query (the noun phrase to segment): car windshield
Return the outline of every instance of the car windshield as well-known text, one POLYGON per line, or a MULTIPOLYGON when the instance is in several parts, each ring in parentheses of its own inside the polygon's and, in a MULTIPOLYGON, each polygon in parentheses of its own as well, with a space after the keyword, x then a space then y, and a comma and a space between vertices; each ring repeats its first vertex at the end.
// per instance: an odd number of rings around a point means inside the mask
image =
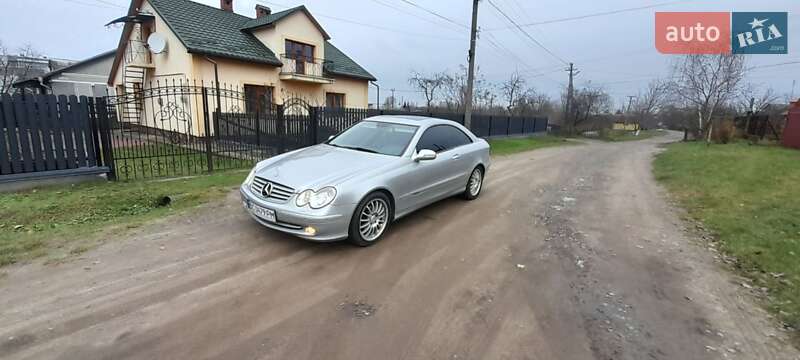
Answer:
POLYGON ((363 121, 351 127, 326 143, 329 145, 361 151, 395 156, 399 156, 403 154, 417 130, 417 126, 371 121, 363 121))

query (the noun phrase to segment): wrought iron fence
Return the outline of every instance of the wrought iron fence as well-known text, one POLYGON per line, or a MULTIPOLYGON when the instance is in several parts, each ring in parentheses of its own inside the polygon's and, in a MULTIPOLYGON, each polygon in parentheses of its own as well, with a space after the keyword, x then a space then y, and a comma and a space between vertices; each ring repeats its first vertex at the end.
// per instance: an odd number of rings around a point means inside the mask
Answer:
MULTIPOLYGON (((449 113, 415 113, 366 109, 316 107, 297 97, 284 98, 282 104, 275 105, 271 99, 259 99, 241 87, 176 79, 145 84, 139 91, 97 99, 99 121, 106 121, 110 150, 107 164, 112 170, 111 176, 122 180, 192 175, 223 169, 248 168, 258 161, 287 151, 323 142, 329 137, 370 116, 401 114, 415 114, 449 119, 463 124, 463 114, 449 113), (140 109, 133 113, 129 109, 140 109)), ((472 130, 476 135, 485 137, 515 135, 546 131, 547 118, 473 115, 472 130)))

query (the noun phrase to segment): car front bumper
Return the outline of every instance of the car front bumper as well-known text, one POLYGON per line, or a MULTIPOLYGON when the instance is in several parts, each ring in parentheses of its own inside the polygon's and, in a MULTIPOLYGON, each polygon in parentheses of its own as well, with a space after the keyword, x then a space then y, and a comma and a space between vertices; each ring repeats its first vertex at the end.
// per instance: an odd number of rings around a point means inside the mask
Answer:
POLYGON ((247 186, 240 186, 241 199, 246 212, 255 220, 262 225, 271 229, 290 234, 308 240, 322 242, 336 241, 347 238, 349 228, 350 218, 354 209, 350 209, 343 207, 335 207, 326 214, 321 215, 299 212, 297 207, 293 204, 294 196, 284 203, 277 203, 266 201, 254 195, 247 186), (270 221, 255 215, 251 210, 253 204, 275 211, 275 221, 270 221), (313 235, 306 230, 310 227, 315 228, 313 235))

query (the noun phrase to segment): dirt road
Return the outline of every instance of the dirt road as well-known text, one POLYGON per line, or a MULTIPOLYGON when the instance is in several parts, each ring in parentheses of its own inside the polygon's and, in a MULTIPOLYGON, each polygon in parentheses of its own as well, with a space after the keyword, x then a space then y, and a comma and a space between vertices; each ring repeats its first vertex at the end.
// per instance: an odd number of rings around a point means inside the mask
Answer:
POLYGON ((481 198, 474 202, 451 199, 425 209, 394 224, 387 237, 379 245, 362 249, 343 244, 314 244, 269 231, 255 224, 242 212, 235 192, 224 201, 192 216, 166 220, 94 250, 69 263, 57 265, 33 264, 10 268, 0 282, 0 357, 18 359, 617 359, 800 359, 796 352, 753 304, 738 281, 720 269, 702 243, 692 239, 652 178, 649 164, 660 143, 674 139, 674 135, 635 142, 589 144, 540 150, 496 159, 481 198))

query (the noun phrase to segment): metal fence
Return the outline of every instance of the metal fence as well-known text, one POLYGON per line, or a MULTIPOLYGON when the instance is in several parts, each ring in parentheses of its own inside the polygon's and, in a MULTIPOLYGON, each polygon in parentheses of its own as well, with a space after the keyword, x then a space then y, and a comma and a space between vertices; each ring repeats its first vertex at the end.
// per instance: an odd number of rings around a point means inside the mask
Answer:
MULTIPOLYGON (((464 124, 463 113, 413 113, 405 111, 318 107, 300 97, 292 96, 282 99, 282 104, 275 104, 266 96, 259 97, 247 92, 246 88, 180 80, 151 83, 136 92, 97 99, 104 111, 99 111, 100 120, 109 122, 111 176, 124 180, 198 174, 221 169, 246 168, 258 161, 287 151, 319 143, 370 116, 403 114, 422 115, 448 119, 464 124)), ((472 129, 475 134, 482 137, 530 134, 547 130, 547 117, 520 117, 485 115, 473 115, 472 129)))
MULTIPOLYGON (((289 96, 276 105, 266 96, 254 96, 243 88, 180 80, 128 86, 130 93, 123 91, 117 95, 97 98, 56 97, 51 95, 3 96, 0 103, 0 179, 16 174, 75 169, 101 169, 111 179, 129 180, 202 174, 221 169, 247 168, 260 160, 291 150, 319 143, 372 115, 421 115, 448 119, 464 124, 463 113, 414 112, 313 106, 302 98, 289 96)), ((547 117, 515 117, 475 114, 472 121, 472 132, 481 137, 530 134, 547 130, 547 117)))

